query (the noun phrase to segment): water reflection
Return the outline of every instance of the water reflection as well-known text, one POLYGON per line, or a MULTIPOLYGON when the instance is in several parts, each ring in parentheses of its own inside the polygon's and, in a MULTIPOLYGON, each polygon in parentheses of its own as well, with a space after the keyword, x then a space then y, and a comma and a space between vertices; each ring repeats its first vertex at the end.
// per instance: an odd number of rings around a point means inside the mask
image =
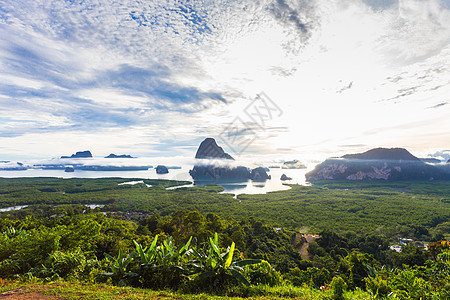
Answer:
POLYGON ((177 186, 167 187, 166 190, 173 190, 181 188, 185 188, 194 187, 194 186, 193 182, 192 184, 181 185, 177 186))
POLYGON ((3 208, 0 209, 0 212, 6 212, 11 211, 18 210, 28 207, 28 205, 18 205, 20 206, 15 206, 11 207, 3 208))
POLYGON ((104 207, 106 205, 102 204, 83 204, 83 206, 85 206, 91 209, 100 208, 104 207))
MULTIPOLYGON (((177 169, 169 169, 169 174, 156 174, 154 169, 134 171, 89 171, 77 170, 73 173, 65 173, 64 170, 53 170, 31 169, 18 172, 14 171, 0 171, 0 177, 10 178, 17 177, 45 177, 80 178, 93 178, 116 177, 126 178, 161 179, 185 181, 193 181, 188 172, 193 167, 187 165, 177 169)), ((222 180, 195 182, 195 185, 202 185, 214 183, 225 187, 223 193, 242 194, 263 194, 269 192, 291 189, 285 184, 294 184, 309 185, 305 179, 305 174, 312 169, 291 169, 269 168, 268 174, 271 175, 271 179, 264 181, 253 181, 249 180, 239 181, 224 181, 222 180), (282 181, 280 178, 284 174, 292 180, 282 181)), ((194 183, 191 184, 168 188, 169 190, 184 187, 192 187, 194 183)), ((140 180, 138 181, 132 181, 121 183, 124 184, 133 184, 144 183, 140 180)))
POLYGON ((288 184, 294 184, 309 185, 305 178, 305 174, 310 170, 304 169, 290 169, 270 168, 268 173, 272 178, 264 181, 254 181, 250 180, 238 182, 231 183, 218 180, 214 182, 224 187, 223 193, 231 193, 236 195, 241 194, 263 194, 269 192, 279 191, 283 190, 287 190, 291 188, 288 184), (280 177, 284 174, 292 179, 283 181, 282 181, 280 177))

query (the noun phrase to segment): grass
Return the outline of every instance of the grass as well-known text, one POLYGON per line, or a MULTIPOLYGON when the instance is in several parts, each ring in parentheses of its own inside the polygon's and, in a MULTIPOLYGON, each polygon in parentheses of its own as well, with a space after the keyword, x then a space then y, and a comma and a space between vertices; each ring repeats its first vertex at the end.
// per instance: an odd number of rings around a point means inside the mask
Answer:
MULTIPOLYGON (((205 300, 214 299, 218 300, 261 299, 273 300, 284 299, 302 299, 307 300, 332 299, 332 292, 315 290, 304 287, 283 286, 281 287, 256 286, 245 288, 238 288, 239 292, 247 291, 249 297, 245 298, 228 296, 218 296, 207 294, 181 294, 176 292, 164 291, 157 291, 128 287, 120 287, 103 284, 97 284, 74 282, 60 282, 42 283, 34 281, 29 282, 11 281, 2 281, 0 283, 0 298, 2 298, 2 293, 14 291, 18 291, 17 296, 27 294, 46 296, 50 299, 86 299, 93 300, 142 299, 177 299, 181 300, 186 299, 194 299, 205 300)), ((346 293, 346 299, 370 299, 369 294, 358 290, 346 293)))

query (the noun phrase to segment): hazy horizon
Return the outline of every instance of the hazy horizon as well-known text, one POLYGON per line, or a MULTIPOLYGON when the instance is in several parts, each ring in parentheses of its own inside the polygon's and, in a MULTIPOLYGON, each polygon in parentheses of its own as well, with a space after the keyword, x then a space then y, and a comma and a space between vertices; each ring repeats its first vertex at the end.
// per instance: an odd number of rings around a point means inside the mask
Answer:
POLYGON ((0 3, 0 116, 0 160, 48 159, 89 149, 95 156, 105 156, 111 153, 147 157, 192 157, 201 141, 212 136, 230 155, 244 160, 256 157, 274 157, 280 159, 320 160, 328 157, 360 152, 379 147, 402 147, 419 157, 433 156, 448 160, 450 154, 450 0, 391 0, 305 1, 301 0, 169 1, 145 2, 130 0, 113 3, 106 1, 36 1, 6 0, 0 3))
MULTIPOLYGON (((259 166, 267 167, 271 165, 280 165, 286 161, 298 160, 305 165, 309 169, 329 158, 338 158, 345 154, 352 154, 356 152, 331 153, 309 154, 296 155, 294 154, 274 155, 268 154, 248 154, 244 152, 240 155, 235 157, 234 161, 215 159, 211 161, 207 159, 195 159, 196 148, 190 155, 184 156, 177 155, 155 156, 132 156, 132 158, 106 158, 111 152, 97 153, 91 151, 93 158, 61 158, 61 156, 70 156, 76 152, 68 153, 58 156, 33 158, 31 157, 19 159, 11 158, 0 156, 0 162, 8 161, 13 165, 20 162, 31 168, 35 165, 44 165, 59 164, 72 165, 81 164, 85 165, 122 166, 142 166, 151 165, 154 169, 157 165, 176 166, 189 166, 207 164, 225 164, 231 166, 237 166, 244 165, 251 168, 259 166)), ((415 153, 410 153, 419 158, 435 158, 441 160, 441 163, 446 163, 450 158, 450 150, 445 150, 420 156, 415 153)), ((113 153, 117 155, 131 155, 125 152, 123 153, 113 153)), ((232 153, 225 145, 224 151, 232 153)), ((88 148, 80 151, 90 151, 88 148)))

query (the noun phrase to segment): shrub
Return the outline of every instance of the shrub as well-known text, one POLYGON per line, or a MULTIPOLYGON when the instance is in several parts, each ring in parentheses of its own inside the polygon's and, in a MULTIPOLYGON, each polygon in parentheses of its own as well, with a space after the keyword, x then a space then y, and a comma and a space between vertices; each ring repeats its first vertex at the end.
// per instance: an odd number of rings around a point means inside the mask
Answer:
POLYGON ((65 278, 71 275, 77 276, 84 271, 86 264, 86 258, 83 252, 79 249, 75 250, 76 251, 68 252, 56 251, 49 256, 46 263, 53 271, 53 272, 61 277, 65 278))
POLYGON ((418 271, 414 269, 407 269, 405 270, 399 271, 396 275, 389 279, 389 284, 392 290, 393 297, 400 299, 432 299, 432 293, 433 288, 431 283, 419 277, 418 271))
POLYGON ((377 298, 382 298, 388 296, 388 295, 391 291, 391 290, 388 284, 388 283, 389 282, 378 275, 375 277, 366 277, 365 279, 366 287, 367 291, 377 298))
POLYGON ((327 269, 323 268, 319 269, 320 268, 311 267, 313 268, 308 268, 307 271, 309 274, 311 281, 310 281, 313 286, 317 288, 326 284, 329 283, 331 278, 330 273, 327 269))
POLYGON ((29 271, 33 276, 47 280, 56 280, 57 278, 74 279, 82 279, 91 280, 90 276, 92 272, 100 267, 99 262, 95 259, 88 260, 85 255, 79 248, 74 251, 70 251, 66 252, 62 251, 56 251, 50 254, 41 267, 33 268, 29 271))
POLYGON ((10 232, 3 233, 0 242, 0 259, 2 262, 0 265, 0 277, 6 278, 11 277, 16 274, 23 274, 27 272, 32 268, 42 264, 51 252, 58 249, 60 237, 54 230, 41 226, 41 227, 27 231, 22 230, 20 234, 10 234, 10 232))
POLYGON ((293 286, 297 286, 298 287, 304 285, 304 284, 309 282, 310 279, 308 273, 305 271, 301 270, 298 268, 293 268, 288 273, 284 275, 284 278, 290 282, 293 286))
POLYGON ((344 299, 344 293, 347 288, 347 285, 342 277, 338 276, 335 276, 331 282, 330 285, 333 295, 333 299, 339 300, 344 299))
POLYGON ((267 261, 263 260, 259 263, 254 265, 250 265, 245 268, 244 276, 248 278, 250 283, 254 285, 259 285, 261 284, 271 286, 271 287, 279 285, 282 283, 282 279, 280 273, 273 268, 267 261))
POLYGON ((313 267, 308 267, 307 270, 301 270, 297 268, 291 269, 284 277, 295 286, 301 286, 307 284, 317 288, 326 284, 330 281, 330 273, 327 269, 321 268, 321 269, 313 267))

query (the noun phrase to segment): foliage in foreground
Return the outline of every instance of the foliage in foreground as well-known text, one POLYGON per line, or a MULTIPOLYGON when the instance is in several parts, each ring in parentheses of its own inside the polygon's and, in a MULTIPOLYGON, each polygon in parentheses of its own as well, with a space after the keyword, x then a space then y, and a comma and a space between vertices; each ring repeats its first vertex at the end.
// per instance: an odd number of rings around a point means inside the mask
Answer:
POLYGON ((225 249, 220 246, 219 236, 215 234, 204 243, 199 243, 192 237, 178 247, 172 237, 162 234, 150 239, 141 236, 139 241, 133 239, 131 243, 134 247, 120 247, 116 254, 104 253, 100 258, 96 244, 97 238, 101 240, 111 235, 117 236, 117 232, 104 233, 102 228, 110 221, 126 230, 128 222, 117 220, 113 221, 103 216, 101 224, 90 218, 71 223, 70 226, 58 224, 52 227, 40 226, 29 229, 8 227, 0 236, 0 278, 40 279, 48 283, 60 279, 90 282, 106 282, 120 286, 128 286, 178 291, 186 293, 208 293, 220 295, 255 297, 262 296, 315 298, 309 294, 317 293, 327 299, 343 299, 350 293, 366 290, 376 299, 390 296, 400 299, 444 299, 450 297, 450 253, 446 243, 441 243, 441 248, 436 247, 434 254, 430 253, 427 261, 422 265, 403 266, 399 269, 380 265, 371 254, 353 251, 344 256, 334 252, 334 242, 319 239, 312 266, 296 267, 284 272, 277 271, 266 261, 258 259, 243 259, 242 254, 236 247, 234 241, 225 249))

